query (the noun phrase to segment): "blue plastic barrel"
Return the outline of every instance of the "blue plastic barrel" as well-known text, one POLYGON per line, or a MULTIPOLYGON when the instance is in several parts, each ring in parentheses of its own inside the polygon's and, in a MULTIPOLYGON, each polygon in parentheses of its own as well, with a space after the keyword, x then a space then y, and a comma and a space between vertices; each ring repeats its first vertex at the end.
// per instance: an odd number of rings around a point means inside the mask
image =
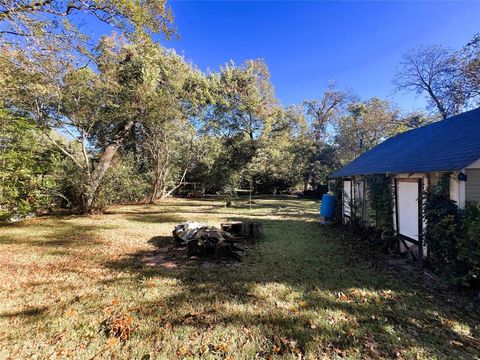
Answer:
POLYGON ((323 194, 322 199, 320 210, 320 216, 329 218, 333 217, 335 204, 335 198, 333 195, 327 194, 323 194))

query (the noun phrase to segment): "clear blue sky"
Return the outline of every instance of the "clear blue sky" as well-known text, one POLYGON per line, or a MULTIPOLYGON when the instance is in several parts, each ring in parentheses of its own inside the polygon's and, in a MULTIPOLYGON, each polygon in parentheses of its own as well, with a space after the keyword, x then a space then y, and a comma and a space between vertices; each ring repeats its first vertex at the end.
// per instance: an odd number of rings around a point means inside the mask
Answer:
POLYGON ((284 106, 320 96, 329 81, 334 81, 339 88, 351 88, 357 96, 364 98, 376 96, 391 99, 407 111, 424 106, 424 100, 413 95, 392 95, 392 78, 402 54, 411 48, 421 44, 437 44, 456 49, 466 44, 480 29, 480 2, 457 1, 453 2, 435 1, 409 2, 374 1, 370 2, 351 1, 285 2, 238 2, 170 1, 175 17, 175 24, 182 39, 170 41, 161 41, 165 46, 174 48, 203 70, 215 70, 230 60, 240 63, 249 58, 262 58, 268 64, 277 95, 284 106))

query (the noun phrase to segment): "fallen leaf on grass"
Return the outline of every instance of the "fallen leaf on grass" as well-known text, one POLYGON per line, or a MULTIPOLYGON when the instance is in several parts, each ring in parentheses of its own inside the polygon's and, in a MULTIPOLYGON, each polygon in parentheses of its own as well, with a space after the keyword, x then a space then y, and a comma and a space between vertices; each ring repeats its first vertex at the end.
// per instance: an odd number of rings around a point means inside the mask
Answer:
POLYGON ((365 342, 365 348, 371 357, 376 358, 380 358, 381 356, 380 352, 378 349, 378 344, 372 339, 367 339, 365 342))
POLYGON ((188 355, 191 353, 189 349, 190 348, 186 348, 188 347, 181 345, 183 346, 180 346, 177 350, 176 354, 179 356, 183 356, 188 355))
POLYGON ((56 344, 58 343, 64 338, 65 334, 63 333, 55 333, 53 337, 50 342, 52 344, 56 344))
POLYGON ((118 342, 118 339, 112 336, 108 338, 107 343, 108 347, 111 348, 115 346, 118 342))
POLYGON ((209 352, 210 348, 208 345, 204 344, 203 343, 200 347, 200 349, 199 349, 201 354, 205 354, 209 352))
POLYGON ((147 281, 145 281, 144 284, 146 287, 155 287, 156 285, 154 281, 150 280, 147 281))
POLYGON ((299 304, 300 307, 304 309, 309 307, 309 303, 306 301, 301 301, 299 304))
POLYGON ((327 346, 327 348, 330 354, 330 358, 336 358, 335 354, 342 358, 347 356, 347 352, 345 350, 341 349, 338 348, 331 343, 330 342, 327 346))
POLYGON ((72 317, 77 314, 77 311, 74 309, 68 309, 65 313, 64 315, 67 317, 72 317))
POLYGON ((348 301, 348 297, 342 292, 340 291, 336 293, 336 296, 339 300, 344 301, 348 301))
POLYGON ((298 310, 297 306, 295 305, 290 305, 288 308, 289 311, 293 312, 297 312, 298 310))
POLYGON ((221 343, 220 344, 215 346, 215 350, 218 352, 220 352, 225 353, 229 351, 229 348, 227 343, 225 342, 221 343))
POLYGON ((127 314, 122 312, 113 314, 105 320, 102 323, 101 327, 105 333, 109 338, 116 338, 122 341, 128 340, 133 330, 132 326, 133 322, 133 318, 127 314))
POLYGON ((253 334, 252 330, 246 327, 244 327, 244 331, 247 336, 251 338, 253 335, 253 334))
POLYGON ((298 345, 297 340, 289 339, 285 337, 279 337, 274 335, 272 339, 274 343, 272 347, 271 353, 281 355, 288 353, 293 354, 298 356, 298 358, 303 358, 303 352, 298 345))

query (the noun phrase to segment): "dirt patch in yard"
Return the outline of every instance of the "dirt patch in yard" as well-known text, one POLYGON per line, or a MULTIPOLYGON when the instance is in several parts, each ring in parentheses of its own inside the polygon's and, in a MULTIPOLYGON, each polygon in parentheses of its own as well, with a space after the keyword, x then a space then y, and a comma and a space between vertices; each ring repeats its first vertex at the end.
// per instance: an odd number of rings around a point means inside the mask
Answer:
MULTIPOLYGON (((187 245, 183 244, 179 244, 172 238, 158 236, 150 239, 149 242, 157 247, 157 249, 142 256, 142 263, 148 267, 168 269, 176 269, 186 267, 193 267, 200 266, 204 268, 217 267, 232 267, 239 266, 242 262, 235 260, 220 260, 212 258, 205 258, 203 259, 195 256, 189 257, 187 255, 187 245)), ((245 242, 236 243, 240 247, 247 253, 249 246, 245 240, 245 242)))

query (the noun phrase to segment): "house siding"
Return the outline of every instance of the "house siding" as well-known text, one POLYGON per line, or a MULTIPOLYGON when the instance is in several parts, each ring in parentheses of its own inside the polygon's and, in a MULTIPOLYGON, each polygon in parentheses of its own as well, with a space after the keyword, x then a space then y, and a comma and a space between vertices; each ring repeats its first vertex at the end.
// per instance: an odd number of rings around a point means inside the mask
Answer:
POLYGON ((467 177, 466 186, 466 200, 467 202, 471 201, 480 202, 480 169, 467 169, 466 172, 467 177))
POLYGON ((464 209, 466 200, 465 199, 465 181, 462 181, 458 180, 459 172, 453 172, 450 177, 450 199, 453 200, 460 209, 464 209))

